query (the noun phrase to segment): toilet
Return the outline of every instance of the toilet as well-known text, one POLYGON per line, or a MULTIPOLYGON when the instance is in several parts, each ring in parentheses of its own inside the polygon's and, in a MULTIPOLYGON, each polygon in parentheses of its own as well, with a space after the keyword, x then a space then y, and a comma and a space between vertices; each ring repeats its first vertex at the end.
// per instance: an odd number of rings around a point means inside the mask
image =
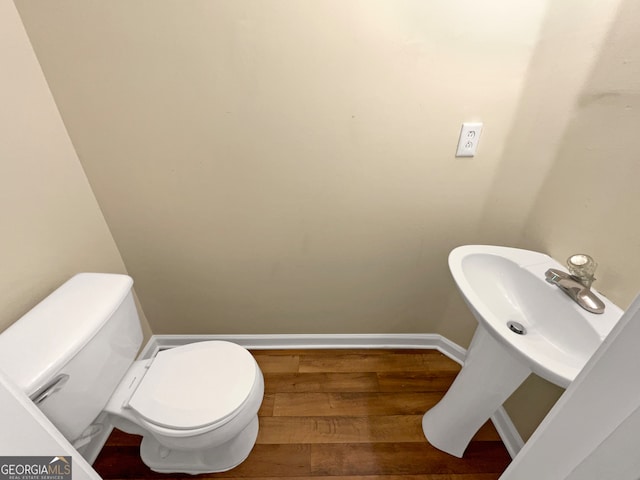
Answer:
POLYGON ((126 432, 143 436, 139 452, 144 463, 156 472, 194 474, 220 472, 233 468, 245 460, 254 446, 258 432, 258 411, 264 395, 263 376, 253 356, 243 347, 227 341, 202 341, 160 351, 151 359, 135 360, 142 341, 142 332, 131 290, 134 281, 128 276, 116 274, 80 273, 71 278, 0 335, 0 367, 32 400, 71 443, 78 449, 104 427, 97 419, 106 416, 111 424, 126 432))

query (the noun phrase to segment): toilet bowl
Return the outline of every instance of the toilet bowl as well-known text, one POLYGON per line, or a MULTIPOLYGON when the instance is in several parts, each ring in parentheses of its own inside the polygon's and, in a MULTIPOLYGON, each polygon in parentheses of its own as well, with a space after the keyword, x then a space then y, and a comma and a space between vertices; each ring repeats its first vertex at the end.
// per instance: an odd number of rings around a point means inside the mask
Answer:
POLYGON ((258 412, 264 393, 263 376, 253 356, 244 347, 225 341, 204 341, 160 351, 151 359, 134 361, 143 339, 140 324, 131 289, 133 282, 128 275, 83 273, 74 276, 0 335, 0 367, 36 404, 65 437, 79 449, 96 434, 110 425, 101 423, 106 415, 109 423, 126 432, 143 436, 140 451, 142 460, 153 470, 164 473, 211 473, 229 470, 245 460, 254 446, 258 432, 258 412))
POLYGON ((152 359, 134 362, 104 408, 111 416, 111 424, 128 433, 142 435, 141 458, 152 470, 166 473, 178 470, 188 473, 226 471, 240 464, 249 454, 255 442, 258 431, 257 413, 264 394, 263 376, 255 360, 247 350, 233 343, 222 341, 205 341, 161 351, 152 359))

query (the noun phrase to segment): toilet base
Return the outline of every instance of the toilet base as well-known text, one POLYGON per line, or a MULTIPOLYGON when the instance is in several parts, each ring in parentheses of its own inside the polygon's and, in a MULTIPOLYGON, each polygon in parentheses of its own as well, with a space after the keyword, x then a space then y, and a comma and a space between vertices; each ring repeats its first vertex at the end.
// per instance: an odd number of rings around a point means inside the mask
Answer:
POLYGON ((151 470, 161 473, 185 473, 194 475, 199 474, 221 472, 227 471, 239 465, 247 458, 256 442, 258 431, 258 419, 257 414, 240 433, 225 443, 216 446, 208 450, 170 450, 163 446, 151 435, 144 436, 140 449, 140 454, 143 461, 151 470))

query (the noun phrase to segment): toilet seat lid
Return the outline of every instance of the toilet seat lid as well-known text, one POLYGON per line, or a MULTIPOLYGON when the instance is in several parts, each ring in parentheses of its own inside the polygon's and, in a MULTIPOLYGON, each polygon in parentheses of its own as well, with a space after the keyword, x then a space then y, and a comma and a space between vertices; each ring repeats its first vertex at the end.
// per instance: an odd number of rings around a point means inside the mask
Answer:
POLYGON ((253 387, 257 372, 257 365, 251 354, 241 346, 226 341, 208 341, 195 343, 162 351, 157 354, 140 384, 129 401, 129 405, 142 417, 153 424, 172 429, 195 429, 218 423, 233 415, 247 399, 253 387))

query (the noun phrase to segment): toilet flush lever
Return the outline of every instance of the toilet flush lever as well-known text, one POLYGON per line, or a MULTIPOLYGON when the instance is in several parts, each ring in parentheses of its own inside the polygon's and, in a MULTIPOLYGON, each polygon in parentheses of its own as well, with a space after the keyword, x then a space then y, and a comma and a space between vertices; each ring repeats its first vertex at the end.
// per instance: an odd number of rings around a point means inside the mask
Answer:
POLYGON ((30 395, 30 399, 37 405, 41 404, 43 402, 50 396, 54 393, 62 389, 70 377, 66 374, 60 374, 46 384, 41 387, 34 393, 30 395))

